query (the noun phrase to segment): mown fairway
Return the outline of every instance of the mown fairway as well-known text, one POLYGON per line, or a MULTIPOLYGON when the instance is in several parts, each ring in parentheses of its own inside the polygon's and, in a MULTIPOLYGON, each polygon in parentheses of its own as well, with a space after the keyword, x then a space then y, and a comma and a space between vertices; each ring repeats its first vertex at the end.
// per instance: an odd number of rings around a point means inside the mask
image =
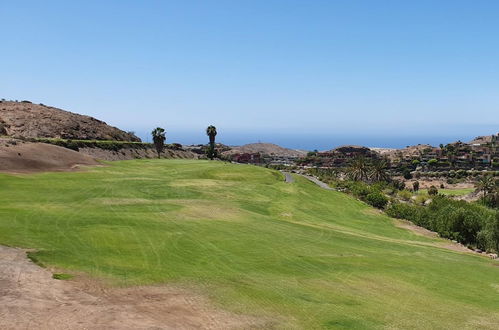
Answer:
POLYGON ((442 241, 419 236, 393 225, 393 220, 342 193, 324 190, 300 177, 291 184, 284 183, 280 173, 257 167, 204 161, 137 160, 111 163, 108 167, 92 168, 88 172, 39 174, 18 176, 0 175, 0 244, 39 249, 36 257, 41 263, 77 273, 84 272, 119 285, 154 284, 166 283, 191 288, 210 297, 213 302, 228 310, 275 319, 277 328, 430 328, 434 329, 499 328, 499 263, 482 257, 460 253, 437 247, 442 241))

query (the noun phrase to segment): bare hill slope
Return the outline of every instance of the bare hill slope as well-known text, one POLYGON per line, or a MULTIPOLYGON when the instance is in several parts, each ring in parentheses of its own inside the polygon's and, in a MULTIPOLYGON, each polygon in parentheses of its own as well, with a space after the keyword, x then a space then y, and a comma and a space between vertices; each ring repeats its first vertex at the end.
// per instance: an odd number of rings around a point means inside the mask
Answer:
POLYGON ((301 157, 306 155, 308 152, 301 150, 290 149, 279 146, 275 144, 267 143, 254 143, 248 144, 242 146, 234 147, 230 150, 223 153, 227 155, 246 153, 260 153, 266 155, 280 156, 297 157, 301 157))
POLYGON ((141 141, 138 137, 133 134, 129 133, 108 125, 104 122, 89 116, 77 114, 60 109, 43 105, 39 105, 24 101, 22 102, 0 101, 0 135, 5 135, 18 138, 59 138, 66 139, 99 140, 134 141, 141 141))
POLYGON ((37 143, 25 142, 12 139, 0 139, 0 171, 5 172, 17 172, 21 173, 51 171, 62 171, 76 169, 78 165, 98 165, 99 163, 93 158, 87 155, 65 148, 53 145, 42 143, 37 143))

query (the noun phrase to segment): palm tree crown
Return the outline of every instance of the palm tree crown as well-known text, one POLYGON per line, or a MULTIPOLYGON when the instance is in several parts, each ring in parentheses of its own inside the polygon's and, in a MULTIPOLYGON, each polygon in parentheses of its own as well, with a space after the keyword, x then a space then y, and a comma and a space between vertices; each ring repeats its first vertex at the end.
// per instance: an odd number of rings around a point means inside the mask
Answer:
POLYGON ((210 139, 210 143, 214 143, 215 139, 216 134, 217 136, 217 131, 215 126, 211 125, 209 126, 208 126, 206 130, 206 134, 208 135, 210 139))

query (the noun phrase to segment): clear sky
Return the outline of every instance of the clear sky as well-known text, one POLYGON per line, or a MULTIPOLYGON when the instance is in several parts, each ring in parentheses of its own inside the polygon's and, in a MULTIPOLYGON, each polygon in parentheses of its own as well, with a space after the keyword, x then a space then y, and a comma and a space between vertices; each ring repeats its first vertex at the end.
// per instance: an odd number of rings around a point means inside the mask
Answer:
POLYGON ((143 137, 156 126, 165 127, 170 142, 194 143, 205 142, 204 129, 209 123, 217 126, 221 143, 234 144, 262 141, 279 143, 289 147, 323 150, 346 142, 374 146, 403 146, 414 143, 437 143, 496 133, 499 127, 499 0, 364 1, 272 0, 188 1, 0 1, 1 73, 0 98, 30 100, 93 116, 124 129, 136 131, 143 137))

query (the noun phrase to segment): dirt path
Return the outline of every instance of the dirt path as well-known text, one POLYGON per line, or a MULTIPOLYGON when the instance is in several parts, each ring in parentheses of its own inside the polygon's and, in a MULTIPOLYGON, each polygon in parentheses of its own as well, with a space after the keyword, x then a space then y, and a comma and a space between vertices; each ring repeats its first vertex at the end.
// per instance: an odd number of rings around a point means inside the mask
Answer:
POLYGON ((294 181, 294 179, 290 172, 283 172, 285 171, 281 172, 285 175, 285 182, 288 183, 293 183, 294 181))
POLYGON ((0 246, 0 329, 205 329, 240 329, 268 327, 264 322, 255 318, 233 314, 213 308, 206 299, 181 289, 163 286, 159 287, 107 288, 94 282, 55 280, 49 271, 38 266, 29 261, 24 250, 0 246))

